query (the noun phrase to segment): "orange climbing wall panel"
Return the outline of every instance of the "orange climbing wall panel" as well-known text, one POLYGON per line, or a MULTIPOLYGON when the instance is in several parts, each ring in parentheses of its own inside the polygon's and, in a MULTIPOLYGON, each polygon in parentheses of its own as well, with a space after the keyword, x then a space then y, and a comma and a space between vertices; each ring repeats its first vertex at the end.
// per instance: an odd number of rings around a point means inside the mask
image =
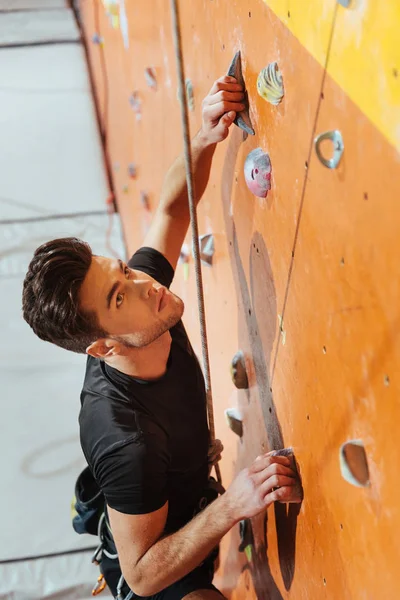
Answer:
MULTIPOLYGON (((400 279, 397 275, 400 222, 400 156, 379 127, 370 120, 330 75, 330 57, 337 54, 334 31, 338 8, 334 0, 320 2, 325 28, 316 21, 310 31, 319 31, 317 59, 288 28, 298 2, 288 3, 287 17, 281 20, 260 0, 227 3, 222 0, 187 0, 180 2, 186 74, 194 85, 195 109, 189 116, 193 135, 201 125, 201 102, 215 79, 225 72, 235 51, 240 47, 256 136, 245 139, 236 127, 217 150, 208 187, 199 209, 199 233, 214 233, 216 250, 213 267, 203 269, 217 433, 226 447, 221 467, 225 485, 261 452, 286 446, 294 447, 306 494, 301 509, 276 505, 252 522, 254 542, 250 557, 238 552, 239 534, 237 527, 222 541, 221 564, 214 583, 231 599, 372 599, 397 597, 397 570, 400 548, 396 533, 400 525, 398 504, 400 457, 395 431, 400 418, 398 367, 400 361, 399 316, 400 279), (341 477, 338 452, 343 441, 361 439, 368 455, 371 484, 368 488, 355 488, 341 477), (269 152, 272 164, 272 189, 265 201, 252 196, 244 183, 243 166, 246 154, 259 145, 269 152), (268 104, 255 93, 258 70, 277 59, 284 78, 285 98, 277 108, 268 104), (343 135, 345 150, 338 168, 330 171, 319 162, 312 143, 316 134, 338 128, 343 135), (229 361, 239 348, 244 351, 249 367, 250 390, 237 392, 230 380, 229 361), (239 406, 245 418, 242 442, 226 426, 223 411, 230 406, 239 406)), ((124 44, 123 15, 107 16, 102 0, 83 0, 81 10, 116 194, 130 254, 140 245, 155 210, 166 170, 182 149, 181 130, 169 3, 164 0, 149 0, 145 3, 125 1, 129 47, 124 44), (145 67, 156 69, 157 90, 148 88, 144 75, 145 67), (139 120, 128 99, 134 91, 142 104, 139 120), (140 201, 141 191, 148 193, 151 210, 147 211, 140 201), (129 178, 128 165, 136 163, 137 178, 129 178), (91 43, 95 32, 103 38, 102 46, 91 43)), ((200 354, 193 260, 186 279, 182 264, 177 267, 174 289, 186 302, 184 321, 200 354)))

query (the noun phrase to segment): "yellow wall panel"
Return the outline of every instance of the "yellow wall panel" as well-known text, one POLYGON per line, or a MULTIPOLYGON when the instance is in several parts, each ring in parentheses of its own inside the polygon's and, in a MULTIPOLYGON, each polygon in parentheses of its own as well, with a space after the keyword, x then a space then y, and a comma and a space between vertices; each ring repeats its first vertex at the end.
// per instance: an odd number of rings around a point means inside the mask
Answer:
POLYGON ((306 3, 301 0, 288 0, 284 3, 277 0, 268 0, 267 4, 322 66, 325 66, 325 57, 334 17, 335 21, 333 39, 327 66, 328 73, 362 111, 397 149, 400 149, 400 46, 399 42, 400 2, 393 0, 383 3, 376 0, 353 0, 349 8, 344 8, 334 0, 313 0, 306 3))

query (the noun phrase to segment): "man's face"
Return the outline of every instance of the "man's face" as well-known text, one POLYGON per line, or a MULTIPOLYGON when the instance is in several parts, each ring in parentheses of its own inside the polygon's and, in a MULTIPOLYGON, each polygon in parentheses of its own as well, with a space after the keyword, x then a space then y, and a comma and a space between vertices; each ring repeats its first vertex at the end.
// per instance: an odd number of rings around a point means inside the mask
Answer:
POLYGON ((150 276, 140 271, 129 269, 126 264, 119 260, 97 256, 93 256, 91 265, 80 290, 80 302, 83 309, 95 311, 101 327, 108 332, 110 338, 117 339, 126 346, 139 348, 151 343, 176 324, 182 316, 184 306, 182 300, 156 281, 150 276))

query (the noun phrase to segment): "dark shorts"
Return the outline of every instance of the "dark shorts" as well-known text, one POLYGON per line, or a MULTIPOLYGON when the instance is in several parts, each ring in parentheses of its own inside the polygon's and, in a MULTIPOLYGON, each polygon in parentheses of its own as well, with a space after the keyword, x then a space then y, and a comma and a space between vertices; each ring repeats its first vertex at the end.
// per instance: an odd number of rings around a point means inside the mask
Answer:
MULTIPOLYGON (((214 574, 214 565, 215 555, 214 553, 209 557, 198 567, 184 577, 167 588, 151 596, 144 597, 133 594, 132 600, 181 600, 190 593, 200 590, 213 590, 220 593, 213 585, 212 581, 214 574)), ((120 575, 118 561, 112 560, 105 557, 102 560, 102 568, 108 585, 114 597, 117 597, 117 586, 120 575)), ((124 598, 129 591, 124 585, 124 598)), ((221 593, 221 599, 223 598, 221 593)))

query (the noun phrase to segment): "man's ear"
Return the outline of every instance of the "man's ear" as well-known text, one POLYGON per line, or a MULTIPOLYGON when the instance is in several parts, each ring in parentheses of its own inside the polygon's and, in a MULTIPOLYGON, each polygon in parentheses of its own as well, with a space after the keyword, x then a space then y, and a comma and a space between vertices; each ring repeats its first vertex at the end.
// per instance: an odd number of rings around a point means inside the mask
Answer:
POLYGON ((121 347, 120 343, 115 340, 108 338, 102 338, 97 340, 88 346, 85 352, 95 358, 104 359, 120 354, 121 347))

